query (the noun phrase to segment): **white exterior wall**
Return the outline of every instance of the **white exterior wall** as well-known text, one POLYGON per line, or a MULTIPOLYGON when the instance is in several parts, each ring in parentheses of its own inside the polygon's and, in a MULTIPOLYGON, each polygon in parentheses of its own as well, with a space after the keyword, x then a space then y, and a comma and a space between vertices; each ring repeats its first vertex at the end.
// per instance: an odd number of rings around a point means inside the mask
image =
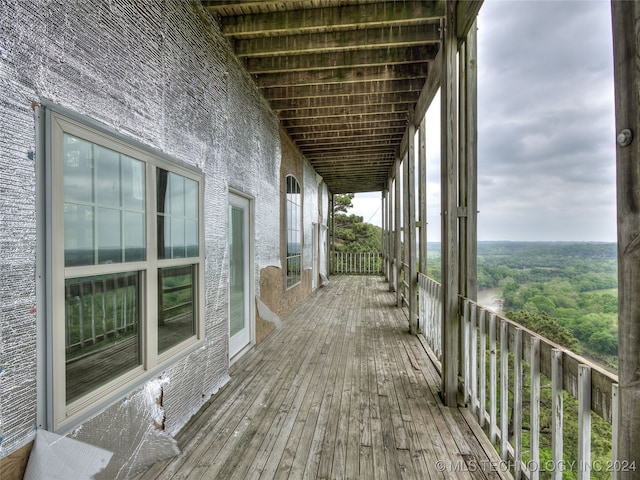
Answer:
MULTIPOLYGON (((43 272, 37 270, 38 237, 43 226, 35 205, 41 194, 35 176, 43 156, 36 148, 38 123, 32 106, 47 100, 100 123, 165 154, 201 169, 205 176, 205 345, 165 370, 160 378, 151 380, 71 431, 73 437, 116 452, 109 467, 101 478, 125 478, 139 466, 176 451, 172 437, 228 379, 227 209, 228 187, 239 190, 255 198, 256 279, 255 290, 259 295, 259 269, 272 265, 280 267, 279 219, 281 151, 277 118, 239 63, 216 25, 197 2, 178 0, 153 1, 65 2, 0 0, 0 263, 0 458, 6 457, 33 439, 36 426, 41 420, 43 395, 38 396, 36 376, 37 337, 42 344, 41 329, 46 323, 46 309, 40 308, 43 272), (165 416, 165 432, 152 427, 158 415, 165 416), (158 414, 156 402, 159 389, 163 392, 163 410, 158 414)), ((311 224, 317 221, 318 189, 313 169, 305 163, 304 237, 310 249, 311 224)))

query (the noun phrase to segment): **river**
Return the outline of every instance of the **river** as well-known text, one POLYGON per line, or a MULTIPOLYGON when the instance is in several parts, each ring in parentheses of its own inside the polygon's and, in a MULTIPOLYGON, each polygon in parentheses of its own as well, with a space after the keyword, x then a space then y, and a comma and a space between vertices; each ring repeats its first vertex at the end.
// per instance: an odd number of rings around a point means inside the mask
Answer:
POLYGON ((478 290, 478 304, 479 304, 497 313, 502 313, 502 300, 500 297, 500 288, 491 288, 491 289, 478 290))

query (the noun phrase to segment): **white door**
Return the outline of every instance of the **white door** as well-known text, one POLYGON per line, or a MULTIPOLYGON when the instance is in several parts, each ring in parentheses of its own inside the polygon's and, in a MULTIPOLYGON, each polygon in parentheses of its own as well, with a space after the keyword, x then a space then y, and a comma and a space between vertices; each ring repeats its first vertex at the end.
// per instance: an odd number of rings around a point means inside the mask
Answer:
POLYGON ((229 200, 229 329, 229 357, 232 358, 251 342, 252 319, 251 296, 251 270, 253 263, 251 258, 250 214, 250 200, 230 193, 229 200))

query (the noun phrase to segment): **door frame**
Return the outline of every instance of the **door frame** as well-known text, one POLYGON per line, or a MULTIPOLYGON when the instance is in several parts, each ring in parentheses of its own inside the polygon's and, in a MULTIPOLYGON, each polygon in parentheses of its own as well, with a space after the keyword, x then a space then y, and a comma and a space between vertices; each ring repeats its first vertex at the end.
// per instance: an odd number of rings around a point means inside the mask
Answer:
POLYGON ((228 306, 227 324, 229 329, 227 335, 229 342, 227 350, 227 356, 229 360, 229 366, 237 360, 247 351, 255 345, 256 339, 256 314, 255 291, 255 203, 254 197, 243 192, 230 187, 228 190, 227 211, 227 244, 229 240, 229 207, 234 204, 231 202, 235 199, 247 202, 248 218, 248 229, 247 233, 248 243, 248 286, 247 290, 248 302, 249 342, 231 357, 230 348, 230 310, 231 306, 230 293, 230 271, 229 258, 227 261, 227 284, 228 306))

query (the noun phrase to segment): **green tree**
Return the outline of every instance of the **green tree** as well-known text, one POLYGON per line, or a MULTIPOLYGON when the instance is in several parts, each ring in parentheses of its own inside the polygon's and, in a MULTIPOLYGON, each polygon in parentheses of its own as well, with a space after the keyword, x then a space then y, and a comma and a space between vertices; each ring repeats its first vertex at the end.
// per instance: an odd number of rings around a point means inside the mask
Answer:
POLYGON ((356 194, 351 193, 347 194, 339 194, 333 196, 333 213, 336 214, 341 213, 345 213, 351 208, 353 208, 353 204, 352 202, 355 195, 356 194))

